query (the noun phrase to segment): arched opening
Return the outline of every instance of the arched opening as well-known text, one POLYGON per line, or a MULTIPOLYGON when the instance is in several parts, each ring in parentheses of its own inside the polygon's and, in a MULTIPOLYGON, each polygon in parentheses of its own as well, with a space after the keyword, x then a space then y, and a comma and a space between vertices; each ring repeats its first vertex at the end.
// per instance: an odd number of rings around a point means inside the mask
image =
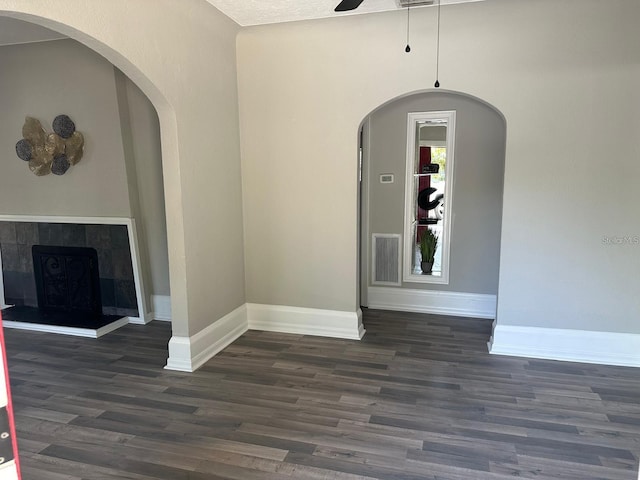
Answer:
POLYGON ((54 179, 28 179, 28 188, 16 182, 17 208, 11 212, 11 202, 2 202, 6 207, 2 213, 20 217, 20 226, 35 227, 36 238, 38 225, 49 221, 62 228, 59 236, 68 236, 69 229, 83 230, 85 225, 100 225, 105 227, 96 233, 101 262, 106 265, 100 277, 103 305, 109 314, 132 317, 136 323, 146 323, 154 318, 171 319, 169 268, 167 230, 179 228, 174 222, 166 222, 165 193, 172 181, 171 174, 165 184, 162 168, 173 165, 178 159, 175 151, 176 125, 173 110, 159 90, 130 62, 107 46, 69 27, 38 17, 0 12, 0 19, 6 27, 16 22, 15 32, 23 32, 23 38, 13 41, 8 55, 14 68, 2 79, 15 87, 5 93, 11 97, 11 109, 5 109, 6 121, 18 125, 7 134, 19 132, 25 115, 42 116, 43 125, 50 121, 54 111, 79 118, 77 127, 86 137, 85 158, 74 178, 54 179), (127 235, 128 245, 104 245, 104 237, 119 227, 127 235), (130 252, 129 259, 120 259, 121 251, 130 252), (47 39, 47 31, 59 34, 47 39), (30 222, 29 217, 37 218, 37 222, 30 222), (29 201, 20 201, 20 194, 29 201), (165 309, 158 314, 158 306, 165 309))
MULTIPOLYGON (((506 123, 502 114, 490 105, 474 97, 454 92, 432 90, 414 93, 395 99, 379 107, 366 117, 361 126, 361 153, 362 177, 360 193, 360 305, 370 308, 444 314, 495 319, 498 288, 506 134, 506 123), (408 171, 413 158, 406 158, 418 150, 423 139, 408 135, 408 114, 434 115, 434 112, 455 112, 455 162, 451 171, 447 171, 447 182, 451 182, 450 198, 445 198, 444 209, 450 220, 450 234, 445 240, 450 253, 448 278, 432 280, 419 272, 407 270, 416 264, 406 260, 419 253, 419 239, 416 235, 417 216, 413 230, 407 230, 407 211, 413 207, 417 212, 416 196, 405 196, 412 176, 419 176, 416 171, 408 171), (417 144, 408 146, 409 136, 417 144)), ((441 225, 442 213, 439 218, 427 219, 441 225)), ((435 189, 421 188, 416 182, 416 188, 426 192, 435 189)))

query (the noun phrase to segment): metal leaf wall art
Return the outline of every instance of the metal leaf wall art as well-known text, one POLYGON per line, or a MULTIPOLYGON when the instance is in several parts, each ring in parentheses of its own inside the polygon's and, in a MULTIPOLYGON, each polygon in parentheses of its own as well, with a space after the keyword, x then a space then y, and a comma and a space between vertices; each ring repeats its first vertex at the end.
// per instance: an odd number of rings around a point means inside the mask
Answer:
POLYGON ((52 123, 53 132, 47 134, 43 128, 39 120, 27 116, 22 130, 23 139, 19 140, 16 145, 17 156, 24 161, 28 162, 30 170, 37 176, 43 176, 52 173, 56 175, 64 175, 72 165, 77 164, 83 156, 84 138, 80 132, 76 131, 74 122, 66 115, 58 115, 52 123))

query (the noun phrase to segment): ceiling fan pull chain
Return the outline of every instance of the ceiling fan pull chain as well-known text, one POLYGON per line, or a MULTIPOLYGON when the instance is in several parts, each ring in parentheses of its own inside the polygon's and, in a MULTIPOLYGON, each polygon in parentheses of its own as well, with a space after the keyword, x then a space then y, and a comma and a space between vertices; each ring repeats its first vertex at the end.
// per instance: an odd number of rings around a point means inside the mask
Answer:
POLYGON ((410 28, 410 3, 408 3, 407 6, 407 44, 405 50, 406 53, 408 53, 412 50, 409 44, 410 28))
POLYGON ((436 57, 436 80, 434 85, 435 89, 440 87, 439 76, 439 69, 440 47, 440 14, 441 0, 438 0, 437 13, 437 34, 436 57))

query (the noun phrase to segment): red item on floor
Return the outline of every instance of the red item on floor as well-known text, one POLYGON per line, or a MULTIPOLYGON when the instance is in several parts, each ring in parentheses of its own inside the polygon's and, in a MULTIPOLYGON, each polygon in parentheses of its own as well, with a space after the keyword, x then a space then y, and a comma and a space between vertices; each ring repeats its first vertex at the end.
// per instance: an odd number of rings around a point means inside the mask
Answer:
POLYGON ((17 480, 21 479, 18 455, 18 449, 12 401, 11 396, 7 363, 2 318, 0 312, 0 345, 1 349, 0 362, 0 375, 2 378, 0 384, 0 460, 0 478, 8 480, 17 480))

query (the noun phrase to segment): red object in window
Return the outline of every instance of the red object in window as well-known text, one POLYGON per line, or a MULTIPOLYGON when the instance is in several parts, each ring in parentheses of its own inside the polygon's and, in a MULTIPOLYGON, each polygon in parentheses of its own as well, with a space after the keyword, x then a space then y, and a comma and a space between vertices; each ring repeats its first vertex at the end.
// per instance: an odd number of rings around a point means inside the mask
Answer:
MULTIPOLYGON (((423 173, 423 166, 427 165, 432 163, 431 151, 431 147, 425 147, 421 146, 419 150, 420 154, 419 166, 418 173, 423 173)), ((419 191, 420 191, 431 186, 431 176, 423 176, 419 178, 419 191)), ((428 211, 418 208, 419 218, 428 218, 428 211)))

